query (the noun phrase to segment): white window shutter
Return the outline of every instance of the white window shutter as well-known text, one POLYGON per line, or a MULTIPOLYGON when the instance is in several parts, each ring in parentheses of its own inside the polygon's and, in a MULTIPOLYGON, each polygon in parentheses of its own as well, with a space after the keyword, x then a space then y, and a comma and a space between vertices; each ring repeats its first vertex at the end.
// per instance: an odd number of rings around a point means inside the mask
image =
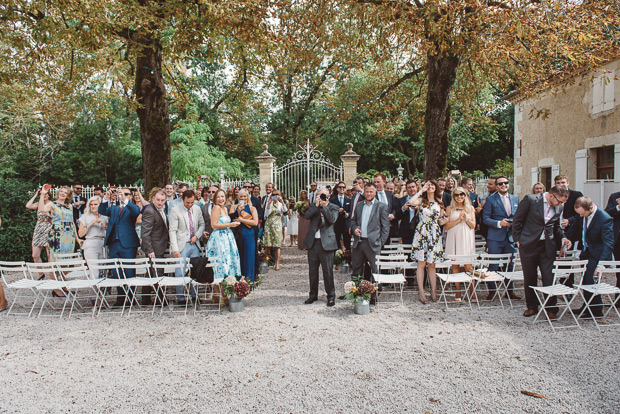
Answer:
POLYGON ((593 79, 592 92, 592 114, 596 114, 602 111, 603 106, 604 94, 604 83, 603 76, 598 76, 593 79))
POLYGON ((614 101, 614 72, 603 75, 603 104, 602 111, 613 110, 615 102, 614 101))
POLYGON ((559 164, 555 164, 551 166, 551 179, 552 187, 554 184, 554 180, 556 176, 560 174, 560 171, 559 164))

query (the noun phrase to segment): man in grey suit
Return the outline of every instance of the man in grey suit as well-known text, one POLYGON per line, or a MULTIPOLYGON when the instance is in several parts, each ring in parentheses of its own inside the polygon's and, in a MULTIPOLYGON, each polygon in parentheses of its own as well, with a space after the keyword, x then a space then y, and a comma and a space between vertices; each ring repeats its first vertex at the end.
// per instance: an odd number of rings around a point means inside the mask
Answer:
MULTIPOLYGON (((547 193, 526 195, 520 203, 514 215, 512 226, 513 239, 519 249, 520 256, 524 277, 526 304, 527 308, 523 315, 527 317, 536 315, 538 311, 538 301, 535 293, 531 287, 538 285, 538 268, 542 276, 543 287, 553 284, 553 263, 561 246, 571 247, 571 242, 565 237, 560 224, 560 219, 563 209, 562 204, 568 199, 569 193, 564 186, 554 186, 547 193)), ((547 303, 546 311, 550 319, 555 319, 557 315, 556 298, 551 298, 547 303)))
POLYGON ((205 203, 200 207, 205 225, 203 235, 205 246, 213 230, 211 223, 211 212, 213 207, 212 198, 216 191, 217 191, 217 187, 211 186, 203 189, 202 196, 205 203))
POLYGON ((310 304, 318 300, 319 270, 319 263, 322 270, 327 298, 327 307, 335 306, 335 288, 333 272, 333 259, 334 253, 338 246, 333 226, 338 217, 339 208, 334 204, 329 202, 328 189, 324 188, 317 192, 315 202, 311 204, 305 215, 305 219, 310 221, 304 243, 307 250, 309 269, 309 275, 310 289, 309 298, 303 303, 310 304))
MULTIPOLYGON (((205 227, 202 211, 195 203, 195 193, 191 190, 185 190, 181 196, 182 202, 172 209, 169 214, 169 227, 170 247, 173 257, 178 258, 191 258, 200 256, 200 250, 199 237, 203 234, 205 227)), ((186 300, 184 296, 184 288, 181 286, 177 286, 177 305, 182 306, 186 306, 186 300)), ((175 277, 183 277, 185 274, 185 268, 182 269, 176 268, 175 273, 175 277)), ((195 291, 192 291, 192 296, 195 297, 195 291)))
MULTIPOLYGON (((375 257, 380 254, 382 247, 389 237, 390 227, 388 205, 384 203, 380 202, 376 199, 376 188, 374 183, 367 183, 364 188, 364 202, 357 205, 355 214, 351 222, 351 228, 354 239, 352 247, 352 267, 353 275, 360 275, 364 274, 364 265, 367 263, 373 273, 377 272, 375 257)), ((375 298, 371 298, 371 303, 375 303, 375 298)), ((367 275, 364 278, 369 279, 367 275)))
MULTIPOLYGON (((153 188, 153 194, 152 203, 147 205, 142 213, 141 235, 142 239, 141 246, 144 253, 150 258, 164 258, 169 243, 168 222, 165 211, 166 195, 163 189, 159 188, 153 188)), ((143 305, 151 305, 151 299, 152 287, 148 286, 142 287, 143 301, 143 305)), ((163 275, 163 269, 158 269, 160 275, 163 275)), ((154 268, 153 275, 155 275, 154 268)))

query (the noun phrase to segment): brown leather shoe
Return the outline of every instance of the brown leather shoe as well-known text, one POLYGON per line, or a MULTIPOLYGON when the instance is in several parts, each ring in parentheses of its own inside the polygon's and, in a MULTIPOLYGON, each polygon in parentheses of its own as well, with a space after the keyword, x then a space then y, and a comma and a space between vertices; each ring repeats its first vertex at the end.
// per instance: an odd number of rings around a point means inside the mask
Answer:
POLYGON ((549 318, 549 319, 554 320, 556 320, 558 318, 557 314, 552 312, 548 312, 547 314, 549 318))
POLYGON ((524 317, 530 317, 536 315, 538 312, 538 310, 534 309, 527 309, 523 314, 524 317))
POLYGON ((517 300, 522 298, 521 297, 517 295, 512 291, 508 291, 507 295, 506 296, 513 300, 517 300))

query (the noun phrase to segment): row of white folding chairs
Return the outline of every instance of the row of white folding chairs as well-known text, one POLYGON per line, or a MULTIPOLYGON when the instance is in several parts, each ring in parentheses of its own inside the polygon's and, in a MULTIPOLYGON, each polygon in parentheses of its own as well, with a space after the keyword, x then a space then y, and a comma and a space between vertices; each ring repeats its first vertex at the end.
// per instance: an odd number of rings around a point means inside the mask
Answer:
POLYGON ((620 288, 606 282, 605 277, 611 278, 615 275, 616 281, 620 274, 620 261, 602 261, 597 264, 603 268, 600 272, 594 274, 593 283, 585 285, 583 281, 587 268, 588 260, 559 260, 554 262, 552 285, 531 287, 535 293, 540 306, 539 311, 534 321, 542 320, 541 316, 547 321, 553 330, 560 328, 581 327, 579 320, 585 313, 595 324, 600 331, 601 326, 616 326, 620 323, 608 323, 601 325, 598 320, 605 321, 612 310, 620 322, 620 313, 617 308, 620 298, 620 288), (553 297, 557 302, 555 307, 562 310, 555 320, 551 318, 546 306, 553 297), (582 299, 583 305, 581 312, 576 315, 571 306, 578 297, 582 299), (559 321, 567 314, 572 316, 573 324, 560 326, 559 321), (601 316, 595 316, 595 305, 600 311, 603 306, 608 306, 607 311, 601 312, 601 316), (592 303, 595 296, 601 297, 603 305, 596 305, 592 303), (567 279, 572 276, 575 282, 572 287, 565 283, 567 279), (585 298, 587 293, 590 298, 585 298))
MULTIPOLYGON (((123 303, 121 314, 127 309, 129 315, 134 307, 140 307, 135 290, 138 287, 151 287, 156 293, 152 313, 157 305, 157 300, 164 295, 166 287, 182 286, 186 295, 190 284, 195 288, 205 285, 197 282, 186 276, 180 278, 163 276, 158 276, 157 273, 174 273, 177 267, 190 268, 189 259, 171 258, 140 258, 136 259, 113 259, 91 260, 87 263, 83 260, 65 260, 46 263, 0 262, 0 273, 5 284, 14 297, 7 314, 11 314, 21 293, 30 291, 34 299, 28 315, 32 315, 39 302, 42 301, 38 314, 40 317, 45 307, 51 307, 51 298, 55 296, 55 291, 64 291, 64 302, 60 316, 62 317, 67 306, 71 304, 70 317, 76 307, 83 308, 77 299, 83 290, 93 294, 87 298, 94 298, 93 316, 100 313, 102 307, 106 304, 105 291, 114 287, 123 291, 128 300, 123 303), (133 270, 139 277, 126 277, 129 270, 133 270), (117 277, 105 277, 106 272, 114 272, 117 277), (52 276, 52 279, 43 279, 47 276, 52 276), (152 268, 156 274, 151 274, 152 268)), ((210 258, 210 262, 207 266, 213 267, 218 259, 210 258)), ((160 303, 162 310, 165 303, 160 299, 160 303)), ((184 312, 187 312, 187 301, 184 312)), ((194 310, 198 310, 196 302, 194 310)), ((218 313, 220 307, 218 302, 218 313)))

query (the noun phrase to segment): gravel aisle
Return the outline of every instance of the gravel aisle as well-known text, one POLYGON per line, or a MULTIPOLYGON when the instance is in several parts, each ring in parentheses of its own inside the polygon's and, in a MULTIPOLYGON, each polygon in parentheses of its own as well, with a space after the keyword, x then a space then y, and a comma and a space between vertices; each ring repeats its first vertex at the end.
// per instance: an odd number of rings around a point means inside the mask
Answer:
MULTIPOLYGON (((121 318, 115 315, 103 315, 99 318, 36 319, 0 314, 2 338, 0 348, 0 412, 228 412, 355 413, 362 412, 465 413, 616 413, 620 412, 620 360, 618 350, 620 327, 610 327, 600 333, 588 322, 583 330, 571 329, 553 333, 548 326, 522 318, 523 302, 512 310, 491 309, 486 311, 452 310, 447 312, 438 304, 423 306, 409 292, 404 306, 383 304, 366 316, 353 315, 350 302, 338 301, 335 308, 327 308, 322 285, 319 303, 303 305, 308 289, 305 253, 291 248, 284 248, 282 271, 270 271, 264 284, 248 298, 243 313, 156 316, 137 315, 121 318), (545 400, 521 394, 521 390, 539 393, 545 400)), ((337 291, 341 295, 344 279, 338 274, 337 291)))

